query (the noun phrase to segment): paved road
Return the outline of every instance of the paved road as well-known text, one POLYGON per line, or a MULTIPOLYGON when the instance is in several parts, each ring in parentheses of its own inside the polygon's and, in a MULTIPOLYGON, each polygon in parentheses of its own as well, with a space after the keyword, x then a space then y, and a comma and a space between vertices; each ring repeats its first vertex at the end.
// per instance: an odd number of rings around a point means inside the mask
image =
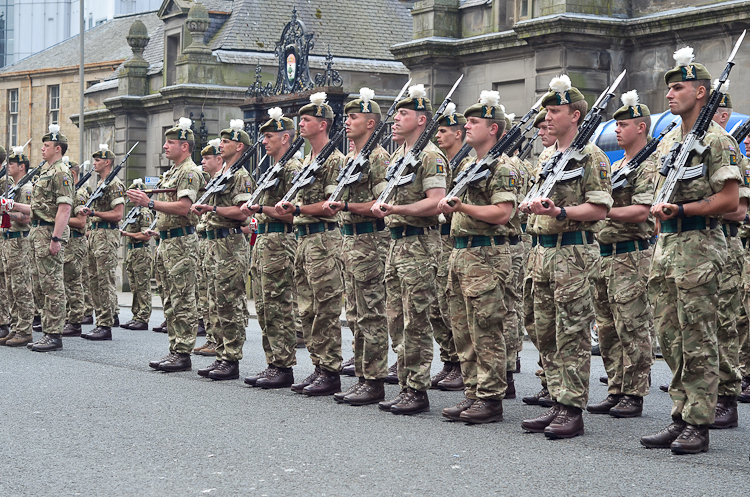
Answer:
MULTIPOLYGON (((745 495, 749 480, 748 443, 750 405, 741 405, 740 429, 712 433, 711 452, 695 456, 673 456, 669 451, 640 448, 638 440, 642 434, 658 430, 668 421, 669 398, 658 390, 647 398, 644 417, 622 421, 606 416, 585 415, 586 435, 572 440, 552 442, 537 434, 525 434, 520 427, 521 419, 542 413, 540 407, 526 406, 518 399, 505 402, 505 422, 480 427, 442 421, 439 409, 459 402, 459 392, 430 392, 432 412, 407 418, 380 412, 376 406, 356 407, 338 405, 330 398, 307 398, 289 391, 265 391, 245 386, 242 381, 212 382, 189 372, 167 374, 150 370, 146 362, 166 354, 166 337, 160 333, 116 330, 113 342, 92 343, 79 339, 65 339, 65 350, 44 354, 0 346, 0 380, 5 388, 2 401, 0 496, 133 495, 142 496, 313 495, 532 495, 745 495)), ((251 320, 241 368, 243 376, 264 368, 258 323, 251 320)), ((522 357, 522 373, 515 378, 521 395, 539 390, 534 376, 536 351, 527 342, 522 357)), ((306 350, 298 350, 297 379, 305 377, 313 369, 306 350)), ((654 367, 654 385, 667 381, 670 373, 663 360, 654 367)), ((606 387, 592 381, 592 399, 598 401, 606 395, 606 387)), ((593 360, 592 378, 604 373, 599 357, 593 360)), ((351 334, 344 328, 345 356, 349 357, 351 334)), ((211 363, 211 358, 195 358, 193 370, 211 363)), ((159 310, 152 316, 152 325, 163 320, 159 310)), ((396 396, 396 386, 387 386, 387 396, 396 396)), ((122 310, 121 321, 131 319, 127 309, 122 310)), ((432 370, 441 369, 437 357, 432 370)), ((346 377, 344 387, 355 381, 346 377)))

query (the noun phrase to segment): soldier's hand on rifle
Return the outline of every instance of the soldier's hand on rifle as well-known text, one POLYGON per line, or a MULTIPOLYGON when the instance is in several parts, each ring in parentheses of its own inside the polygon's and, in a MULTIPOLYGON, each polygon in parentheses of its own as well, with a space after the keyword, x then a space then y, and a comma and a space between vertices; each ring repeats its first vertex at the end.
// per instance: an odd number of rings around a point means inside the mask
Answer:
POLYGON ((335 216, 339 211, 343 210, 344 206, 344 202, 337 201, 335 202, 325 202, 322 209, 325 214, 330 217, 335 216))
POLYGON ((81 210, 80 208, 79 213, 84 215, 85 216, 91 216, 95 213, 94 212, 91 208, 85 207, 81 207, 81 210))
POLYGON ((276 204, 275 209, 277 213, 277 214, 282 215, 287 214, 292 210, 294 209, 294 205, 290 202, 286 201, 280 201, 276 204))
POLYGON ((679 213, 679 205, 668 203, 659 203, 651 206, 651 213, 661 221, 671 219, 677 217, 679 213), (668 215, 665 211, 671 212, 668 215))
POLYGON ((377 218, 381 219, 393 212, 393 205, 385 203, 375 202, 371 208, 372 215, 377 218))
POLYGON ((260 209, 260 205, 259 204, 255 204, 251 206, 246 203, 245 203, 240 206, 240 212, 245 215, 248 216, 252 216, 257 213, 260 209))
POLYGON ((128 197, 131 202, 137 205, 144 207, 148 206, 149 198, 146 194, 139 190, 135 189, 131 189, 127 191, 128 197))
POLYGON ((159 237, 159 233, 157 231, 151 230, 146 230, 142 233, 150 237, 159 237))
POLYGON ((447 214, 455 212, 460 210, 462 203, 459 198, 454 196, 455 197, 446 197, 440 200, 437 207, 442 213, 447 214), (453 202, 453 206, 448 202, 453 202))
POLYGON ((519 210, 527 214, 531 214, 532 212, 530 207, 530 203, 526 202, 521 202, 523 203, 519 204, 519 210))
POLYGON ((531 213, 553 217, 555 217, 560 214, 560 211, 549 198, 537 198, 532 201, 530 205, 531 213))
POLYGON ((213 206, 208 205, 204 204, 196 204, 191 207, 191 211, 195 214, 200 215, 213 209, 213 206))

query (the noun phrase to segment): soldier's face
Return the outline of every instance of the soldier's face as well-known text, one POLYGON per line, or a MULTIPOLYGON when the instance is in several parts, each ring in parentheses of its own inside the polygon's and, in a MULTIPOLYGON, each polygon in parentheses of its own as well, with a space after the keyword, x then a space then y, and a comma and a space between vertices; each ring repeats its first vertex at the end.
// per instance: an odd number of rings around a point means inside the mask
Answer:
POLYGON ((549 135, 548 126, 546 121, 542 121, 538 126, 539 130, 539 137, 544 147, 548 147, 554 144, 554 139, 549 135))
POLYGON ((571 112, 571 109, 569 105, 549 105, 547 108, 547 114, 545 118, 548 128, 548 132, 552 137, 556 139, 565 135, 570 132, 572 127, 577 127, 577 123, 579 115, 580 114, 576 111, 571 112))
POLYGON ((301 137, 309 139, 315 137, 319 134, 325 132, 326 125, 324 120, 320 120, 313 116, 307 115, 300 116, 299 128, 301 137))
POLYGON ((48 162, 57 155, 61 153, 61 149, 59 145, 55 145, 53 141, 47 141, 42 144, 41 152, 43 160, 48 161, 48 162))
POLYGON ((237 153, 239 142, 232 141, 226 138, 222 138, 219 147, 222 159, 226 160, 232 157, 237 153))
POLYGON ((23 169, 19 164, 18 162, 9 162, 7 171, 10 176, 17 176, 22 169, 23 169))
POLYGON ((347 136, 350 139, 358 139, 366 135, 368 130, 367 127, 368 120, 366 115, 361 113, 350 113, 347 117, 345 124, 347 136))
POLYGON ((400 107, 394 117, 394 123, 392 127, 394 135, 402 136, 402 141, 416 130, 419 125, 419 122, 417 112, 411 109, 401 108, 400 107))
POLYGON ((223 161, 221 155, 210 155, 208 156, 204 156, 201 162, 203 170, 212 176, 220 169, 223 164, 223 161))
POLYGON ((745 146, 745 155, 749 157, 750 157, 750 135, 748 135, 744 140, 743 142, 745 146))
POLYGON ((403 136, 396 134, 395 127, 395 125, 392 125, 391 129, 392 137, 392 141, 399 145, 403 144, 405 140, 403 136))
POLYGON ((679 82, 669 83, 669 90, 666 96, 669 103, 670 112, 675 115, 682 115, 692 110, 695 106, 701 104, 700 100, 705 96, 705 88, 702 86, 695 86, 691 83, 679 82))
POLYGON ((475 148, 484 144, 491 140, 495 141, 495 137, 497 136, 497 125, 488 120, 473 116, 468 118, 465 126, 466 132, 466 143, 475 148))
POLYGON ((451 148, 457 144, 461 143, 461 133, 459 129, 454 131, 451 127, 445 126, 440 126, 436 134, 436 140, 439 148, 446 150, 451 148))
POLYGON ((176 160, 181 158, 183 154, 183 144, 186 152, 188 148, 187 142, 171 139, 167 139, 163 147, 165 154, 166 158, 170 160, 176 160))
POLYGON ((628 147, 635 142, 639 135, 639 129, 634 120, 617 120, 615 131, 618 145, 622 148, 628 147))
POLYGON ((111 165, 111 160, 107 159, 98 158, 94 158, 94 171, 100 174, 108 165, 111 165))

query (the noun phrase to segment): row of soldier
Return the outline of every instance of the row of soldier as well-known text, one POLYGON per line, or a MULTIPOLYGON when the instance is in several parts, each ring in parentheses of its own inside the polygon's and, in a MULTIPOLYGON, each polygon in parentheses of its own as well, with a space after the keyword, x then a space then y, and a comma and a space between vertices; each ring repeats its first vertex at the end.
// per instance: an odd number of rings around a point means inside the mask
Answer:
MULTIPOLYGON (((61 159, 66 141, 57 128, 43 137, 44 168, 23 202, 3 199, 1 208, 22 233, 29 218, 34 231, 29 239, 45 294, 42 317, 43 337, 29 346, 38 352, 60 349, 65 313, 61 248, 71 242, 67 223, 92 221, 89 248, 116 246, 126 197, 146 216, 129 234, 131 249, 139 248, 153 236, 159 240, 153 269, 161 286, 170 352, 149 365, 164 372, 191 370, 199 319, 196 289, 201 259, 205 264, 209 301, 205 324, 217 360, 197 374, 216 380, 238 379, 248 315, 245 284, 249 266, 267 368, 244 382, 262 388, 288 388, 309 396, 333 395, 338 402, 354 405, 379 404, 380 409, 399 415, 429 411, 428 389, 464 390, 464 400, 442 411, 444 418, 473 424, 502 421, 502 400, 515 397, 513 376, 524 327, 540 354, 542 390, 523 402, 550 407, 543 416, 523 421, 522 428, 555 439, 584 434, 582 411, 588 404, 591 339, 588 325, 596 318, 610 395, 600 404, 588 405, 589 412, 630 418, 641 414, 657 337, 674 377, 668 389, 673 401, 672 423, 658 434, 641 438, 644 446, 670 448, 677 454, 708 451, 708 428, 737 426, 737 406, 747 361, 739 358, 740 338, 747 344, 747 325, 739 286, 749 191, 739 166, 739 145, 716 123, 702 139, 710 152, 692 159, 706 164, 705 176, 679 185, 673 201, 653 205, 659 160, 689 132, 712 91, 708 71, 683 50, 675 53, 679 65, 665 74, 670 111, 683 121, 660 142, 657 152, 631 174, 625 186, 613 192, 609 176, 647 146, 651 114, 632 91, 623 95, 623 106, 615 112, 618 142, 626 157, 611 168, 607 156, 591 142, 575 162, 582 175, 559 185, 548 197, 525 198, 533 179, 540 180, 541 165, 573 144, 589 106, 566 75, 553 79, 534 122, 545 148, 535 168, 515 156, 491 154, 511 124, 496 91, 483 91, 478 102, 459 114, 444 101, 436 115, 422 85, 415 85, 391 107, 393 140, 401 146, 390 156, 377 142, 385 121, 369 88, 344 107, 351 152, 345 157, 328 137, 335 115, 320 93, 299 111, 299 139, 292 119, 273 108, 261 130, 266 151, 276 162, 275 177, 256 180, 240 167, 221 189, 198 202, 201 189, 244 157, 252 142, 239 121, 203 150, 203 171, 191 160, 194 138, 187 118, 166 132, 165 156, 175 164, 163 176, 153 198, 147 192, 113 181, 97 205, 87 206, 61 159), (354 335, 354 386, 341 392, 341 301, 345 293, 347 321, 354 335), (300 326, 315 369, 306 379, 294 384, 295 347, 300 326), (485 173, 457 195, 446 195, 452 179, 481 161, 485 173), (437 377, 429 378, 434 336, 445 368, 437 377), (258 238, 250 260, 246 224, 252 215, 258 222, 258 238), (398 396, 386 401, 384 383, 390 378, 401 386, 398 396), (411 177, 399 181, 394 169, 412 159, 411 177), (457 164, 450 164, 465 142, 476 152, 457 164), (357 173, 340 197, 332 196, 348 171, 357 173), (293 156, 303 138, 312 150, 301 162, 293 156), (389 375, 387 360, 389 338, 399 360, 389 375), (349 170, 365 151, 363 168, 349 170), (655 247, 650 242, 660 220, 660 233, 655 247), (436 124, 438 147, 429 142, 436 124), (148 216, 156 210, 155 231, 148 216)), ((87 338, 110 340, 116 309, 106 291, 91 290, 98 326, 87 338)), ((98 158, 108 163, 96 171, 107 177, 116 157, 101 149, 98 158)), ((724 119, 732 109, 727 97, 717 119, 724 119)), ((134 330, 147 324, 134 310, 134 330)), ((96 267, 106 274, 111 261, 96 267)))

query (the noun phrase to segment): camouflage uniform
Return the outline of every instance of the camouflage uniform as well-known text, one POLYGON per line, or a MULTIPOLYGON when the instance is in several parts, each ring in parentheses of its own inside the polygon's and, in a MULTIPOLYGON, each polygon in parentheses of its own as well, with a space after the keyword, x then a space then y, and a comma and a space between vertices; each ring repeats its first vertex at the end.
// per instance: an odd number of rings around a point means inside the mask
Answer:
MULTIPOLYGON (((155 265, 160 273, 163 290, 163 304, 169 335, 170 353, 191 354, 195 344, 198 318, 195 297, 196 277, 197 271, 196 256, 198 249, 198 239, 193 230, 199 218, 190 212, 187 216, 170 215, 158 211, 156 228, 159 230, 161 241, 157 249, 157 256, 162 262, 155 265)), ((195 203, 199 189, 204 186, 204 178, 201 170, 189 157, 179 164, 174 164, 172 168, 163 175, 162 188, 167 189, 176 188, 177 192, 159 193, 159 201, 176 202, 185 196, 195 203)))
MULTIPOLYGON (((456 243, 450 257, 448 290, 453 336, 461 363, 466 397, 470 399, 502 400, 506 390, 506 338, 515 336, 517 324, 513 317, 515 304, 510 288, 516 284, 513 271, 513 259, 509 237, 513 235, 518 245, 518 237, 510 233, 520 231, 520 222, 515 212, 507 225, 494 225, 473 218, 463 212, 454 212, 451 226, 451 235, 456 243)), ((509 158, 503 155, 490 166, 491 176, 474 186, 470 186, 461 198, 465 204, 485 206, 511 202, 515 211, 517 199, 517 173, 509 158)))
MULTIPOLYGON (((740 290, 741 294, 742 306, 737 317, 738 345, 738 361, 740 374, 743 379, 750 377, 750 341, 749 336, 750 334, 748 316, 750 315, 750 225, 744 223, 739 226, 739 235, 743 248, 742 257, 741 286, 740 290)), ((750 161, 747 157, 743 157, 740 163, 740 168, 743 181, 740 192, 750 189, 750 161)))
MULTIPOLYGON (((653 308, 655 325, 664 358, 674 374, 669 391, 673 402, 672 417, 693 425, 709 425, 714 421, 719 379, 717 332, 717 313, 720 270, 727 260, 727 243, 716 218, 695 216, 661 222, 661 233, 655 249, 649 277, 649 294, 653 308)), ((741 180, 737 162, 738 146, 716 123, 712 122, 702 142, 711 148, 705 157, 694 157, 688 165, 696 165, 702 161, 707 167, 707 176, 678 184, 673 195, 672 203, 701 200, 721 190, 727 180, 741 180)), ((682 130, 678 127, 664 137, 657 150, 660 155, 666 155, 674 143, 683 141, 682 130)))
MULTIPOLYGON (((213 270, 206 275, 211 282, 209 299, 213 304, 211 311, 211 322, 215 323, 214 336, 216 343, 217 360, 222 361, 236 362, 242 359, 242 348, 246 339, 245 330, 248 320, 246 283, 248 271, 247 260, 247 240, 241 231, 242 221, 226 218, 215 212, 206 213, 207 257, 211 262, 213 270)), ((208 205, 223 207, 235 206, 249 200, 252 192, 252 183, 246 170, 241 167, 234 174, 223 192, 211 195, 207 201, 208 205)))
MULTIPOLYGON (((391 215, 387 221, 392 240, 388 252, 385 272, 386 294, 386 308, 389 332, 393 343, 397 344, 399 384, 404 391, 407 387, 424 392, 431 388, 430 371, 433 354, 433 333, 429 314, 436 295, 436 277, 438 262, 441 255, 442 245, 437 227, 438 216, 422 217, 391 215)), ((435 188, 446 188, 446 171, 448 161, 440 150, 430 142, 419 155, 420 165, 415 171, 415 178, 413 182, 395 189, 393 205, 411 204, 426 198, 426 191, 435 188)), ((403 144, 391 157, 392 165, 406 154, 403 144)))
MULTIPOLYGON (((85 302, 83 276, 83 269, 88 263, 88 242, 86 236, 86 225, 82 230, 70 227, 70 238, 65 248, 64 263, 64 271, 65 289, 67 301, 67 322, 74 324, 80 324, 85 314, 85 302)), ((91 192, 86 184, 77 190, 74 200, 76 204, 71 213, 71 217, 77 215, 83 205, 87 202, 91 192)), ((88 224, 88 218, 85 223, 88 224)))
MULTIPOLYGON (((531 214, 528 221, 530 232, 537 235, 539 243, 531 254, 529 264, 532 273, 534 302, 534 326, 550 397, 563 405, 585 409, 588 398, 591 344, 590 323, 594 316, 590 282, 591 275, 599 261, 599 250, 591 231, 597 223, 576 221, 569 219, 559 221, 552 217, 531 214)), ((557 185, 550 199, 559 207, 591 203, 611 208, 612 202, 609 175, 610 166, 607 157, 598 147, 590 143, 584 147, 585 160, 570 167, 584 167, 584 176, 580 179, 557 185)), ((538 159, 540 165, 556 153, 556 144, 544 150, 538 159)))
MULTIPOLYGON (((66 301, 63 277, 64 247, 54 256, 49 251, 58 205, 64 203, 72 206, 74 202, 74 187, 71 174, 67 166, 59 160, 51 164, 45 164, 40 171, 39 177, 33 186, 31 204, 31 223, 35 228, 32 243, 40 285, 43 294, 41 304, 43 304, 42 319, 42 326, 44 333, 59 336, 62 332, 65 319, 66 301)), ((69 228, 66 226, 63 232, 62 247, 66 246, 69 236, 69 228)))
MULTIPOLYGON (((341 233, 336 227, 336 217, 315 217, 308 215, 301 215, 294 218, 294 226, 297 232, 298 244, 295 259, 295 283, 298 293, 298 304, 305 342, 309 351, 313 364, 324 370, 338 374, 341 368, 341 325, 340 318, 344 283, 341 266, 340 253, 342 244, 341 233), (311 229, 321 231, 310 233, 311 229)), ((336 187, 336 180, 344 161, 344 155, 336 149, 328 158, 318 171, 316 180, 299 192, 294 204, 309 205, 326 200, 336 187)), ((303 167, 312 162, 313 157, 309 153, 303 160, 303 167)))
MULTIPOLYGON (((110 327, 114 326, 114 320, 117 310, 116 278, 115 274, 117 263, 117 250, 119 246, 120 237, 118 224, 105 221, 97 215, 90 216, 91 224, 91 230, 88 234, 89 246, 88 256, 91 294, 94 305, 97 326, 110 327)), ((118 205, 125 204, 125 188, 119 178, 114 178, 101 197, 95 200, 90 207, 92 211, 111 211, 118 205)), ((103 177, 98 184, 104 182, 103 177)))
MULTIPOLYGON (((385 310, 385 288, 383 279, 388 241, 388 232, 384 230, 384 223, 373 218, 354 214, 350 212, 341 212, 343 240, 342 258, 346 288, 346 318, 354 335, 354 363, 356 376, 370 381, 387 377, 388 331, 385 310)), ((369 156, 369 168, 363 172, 360 181, 347 187, 341 200, 353 203, 366 203, 378 197, 386 185, 385 176, 389 161, 389 154, 378 145, 369 156)), ((355 160, 354 151, 347 154, 347 160, 355 160)))
MULTIPOLYGON (((11 331, 16 337, 31 336, 32 332, 32 321, 35 313, 30 269, 31 259, 31 254, 33 250, 32 241, 29 236, 30 226, 11 220, 11 227, 3 233, 2 246, 2 258, 6 268, 6 289, 10 305, 9 310, 11 331)), ((27 182, 15 196, 15 200, 24 203, 31 204, 32 185, 27 182)))
MULTIPOLYGON (((142 242, 129 237, 127 245, 128 250, 125 262, 125 266, 132 295, 132 305, 131 309, 134 320, 144 323, 148 323, 151 315, 152 305, 151 278, 152 274, 153 258, 149 241, 142 242)), ((128 224, 123 230, 130 233, 141 233, 149 227, 153 221, 153 213, 146 207, 141 207, 134 223, 128 224)))
MULTIPOLYGON (((510 324, 504 327, 506 335, 506 370, 511 373, 516 371, 516 358, 522 349, 523 333, 523 284, 525 273, 525 268, 528 252, 528 248, 523 238, 524 231, 520 224, 522 218, 519 210, 518 215, 519 220, 518 225, 509 225, 509 236, 517 237, 518 243, 511 243, 510 248, 512 260, 513 276, 514 283, 507 288, 511 296, 511 307, 508 319, 510 324)), ((516 182, 517 202, 521 202, 525 196, 528 182, 527 165, 514 154, 510 159, 516 182)), ((526 214, 522 217, 526 220, 526 214)))
MULTIPOLYGON (((646 221, 638 223, 629 223, 607 219, 597 237, 600 245, 601 263, 595 282, 595 308, 601 354, 609 381, 608 394, 643 397, 649 393, 649 370, 653 362, 651 336, 653 328, 653 317, 646 289, 649 268, 653 251, 648 241, 654 232, 656 222, 650 213, 646 221)), ((647 159, 630 175, 626 186, 613 191, 613 207, 640 205, 650 206, 654 198, 655 177, 657 173, 657 157, 653 155, 647 159)), ((626 161, 622 159, 612 165, 613 172, 625 165, 626 161)))
MULTIPOLYGON (((267 364, 282 368, 289 368, 296 365, 296 335, 297 327, 296 294, 294 288, 294 262, 297 243, 290 224, 282 222, 265 214, 257 213, 255 217, 258 223, 258 232, 250 266, 257 319, 262 331, 262 342, 267 364)), ((301 163, 296 159, 290 159, 287 163, 277 185, 264 191, 258 201, 259 205, 274 206, 291 187, 294 177, 300 171, 301 163)))

